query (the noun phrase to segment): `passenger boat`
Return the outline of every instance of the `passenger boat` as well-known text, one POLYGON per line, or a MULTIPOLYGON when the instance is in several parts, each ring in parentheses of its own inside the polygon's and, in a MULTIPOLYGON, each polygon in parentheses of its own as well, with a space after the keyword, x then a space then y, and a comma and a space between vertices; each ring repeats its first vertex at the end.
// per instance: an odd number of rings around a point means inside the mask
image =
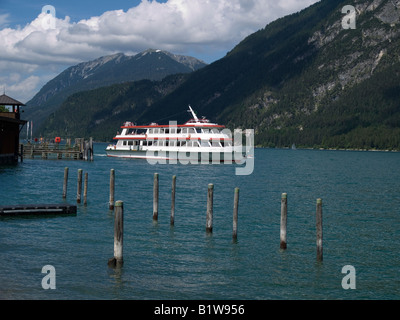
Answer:
POLYGON ((152 161, 169 161, 169 163, 177 163, 177 161, 185 164, 190 163, 231 162, 241 163, 245 157, 244 149, 241 144, 241 135, 240 142, 235 143, 231 132, 222 125, 212 123, 203 116, 200 120, 190 105, 188 111, 193 117, 183 125, 178 125, 170 122, 169 125, 160 125, 156 123, 152 123, 148 125, 140 126, 130 122, 125 122, 121 128, 122 132, 117 134, 114 138, 116 143, 108 146, 106 149, 107 156, 112 157, 116 157, 138 159, 146 159, 152 161))

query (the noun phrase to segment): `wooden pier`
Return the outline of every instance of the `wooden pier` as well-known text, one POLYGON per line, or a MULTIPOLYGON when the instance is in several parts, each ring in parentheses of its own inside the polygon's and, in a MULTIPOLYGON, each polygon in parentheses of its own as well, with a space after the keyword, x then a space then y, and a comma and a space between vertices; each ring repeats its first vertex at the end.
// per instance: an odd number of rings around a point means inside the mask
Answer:
POLYGON ((21 152, 24 158, 28 158, 33 159, 37 158, 46 159, 61 159, 82 160, 93 161, 93 141, 91 137, 88 142, 81 138, 77 138, 74 145, 71 145, 71 139, 67 139, 67 144, 51 143, 47 143, 33 144, 29 143, 23 145, 21 152))
POLYGON ((35 215, 33 216, 44 215, 77 215, 77 207, 72 205, 66 204, 34 204, 32 205, 20 205, 0 206, 0 216, 25 216, 29 215, 30 216, 35 215))

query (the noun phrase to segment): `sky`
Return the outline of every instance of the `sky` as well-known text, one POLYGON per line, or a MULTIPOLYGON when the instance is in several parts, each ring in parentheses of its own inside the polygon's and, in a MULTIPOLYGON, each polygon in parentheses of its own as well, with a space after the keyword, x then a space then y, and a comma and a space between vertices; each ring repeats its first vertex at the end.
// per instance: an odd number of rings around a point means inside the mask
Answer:
POLYGON ((283 16, 296 12, 309 6, 318 0, 129 0, 70 0, 66 1, 54 0, 43 1, 29 0, 0 0, 0 94, 6 94, 24 103, 28 102, 44 85, 68 67, 104 56, 121 52, 131 56, 149 48, 165 50, 178 54, 193 56, 206 62, 211 63, 223 57, 247 36, 264 27, 269 23, 283 16))

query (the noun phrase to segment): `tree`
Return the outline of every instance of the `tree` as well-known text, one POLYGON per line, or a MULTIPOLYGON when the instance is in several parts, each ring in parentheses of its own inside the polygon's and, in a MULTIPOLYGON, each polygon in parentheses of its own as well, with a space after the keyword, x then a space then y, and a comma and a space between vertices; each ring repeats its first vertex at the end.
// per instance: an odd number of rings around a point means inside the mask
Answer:
POLYGON ((0 112, 9 112, 8 108, 3 105, 0 105, 0 112))

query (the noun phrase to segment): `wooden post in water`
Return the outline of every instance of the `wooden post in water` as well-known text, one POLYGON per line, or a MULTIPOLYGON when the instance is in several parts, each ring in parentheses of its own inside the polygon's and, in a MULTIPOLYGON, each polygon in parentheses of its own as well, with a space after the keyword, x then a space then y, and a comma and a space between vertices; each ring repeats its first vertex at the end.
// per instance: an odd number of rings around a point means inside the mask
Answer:
POLYGON ((89 142, 90 148, 90 161, 93 161, 94 159, 93 143, 93 139, 94 138, 90 137, 90 144, 89 142))
POLYGON ((156 173, 154 175, 153 195, 153 219, 154 221, 158 221, 159 200, 159 175, 160 174, 156 173))
POLYGON ((174 225, 175 217, 175 204, 176 186, 176 177, 175 174, 172 178, 172 184, 171 201, 171 212, 170 223, 172 227, 174 225))
POLYGON ((238 215, 239 199, 239 188, 235 188, 234 196, 234 200, 233 217, 233 240, 237 240, 238 219, 238 215))
POLYGON ((109 205, 109 209, 112 210, 114 209, 114 201, 115 183, 115 171, 116 170, 112 169, 110 171, 110 194, 109 205))
POLYGON ((83 171, 84 170, 80 169, 78 171, 78 175, 77 192, 77 203, 81 203, 82 184, 82 175, 83 171))
POLYGON ((114 257, 108 260, 108 265, 111 267, 121 267, 123 264, 123 236, 124 226, 123 228, 124 223, 123 212, 124 210, 123 205, 123 201, 118 201, 115 203, 114 222, 114 257))
POLYGON ((22 164, 23 162, 24 150, 24 146, 22 143, 20 146, 20 160, 22 164))
POLYGON ((83 141, 83 158, 86 162, 88 159, 88 147, 89 149, 88 143, 87 141, 83 141))
POLYGON ((69 169, 67 166, 64 170, 64 174, 63 189, 63 199, 66 199, 67 197, 67 191, 68 177, 68 173, 69 169))
POLYGON ((86 171, 84 181, 84 205, 87 205, 87 197, 88 181, 88 174, 86 171))
POLYGON ((281 197, 281 212, 280 231, 280 249, 286 250, 287 248, 287 193, 283 193, 281 197))
POLYGON ((207 201, 207 206, 206 225, 206 232, 211 233, 212 233, 213 229, 213 198, 214 186, 213 184, 209 184, 208 186, 207 201))
POLYGON ((322 242, 323 238, 322 219, 322 199, 317 199, 316 210, 316 220, 317 238, 316 242, 317 246, 317 261, 318 261, 322 262, 323 258, 323 246, 322 242))

